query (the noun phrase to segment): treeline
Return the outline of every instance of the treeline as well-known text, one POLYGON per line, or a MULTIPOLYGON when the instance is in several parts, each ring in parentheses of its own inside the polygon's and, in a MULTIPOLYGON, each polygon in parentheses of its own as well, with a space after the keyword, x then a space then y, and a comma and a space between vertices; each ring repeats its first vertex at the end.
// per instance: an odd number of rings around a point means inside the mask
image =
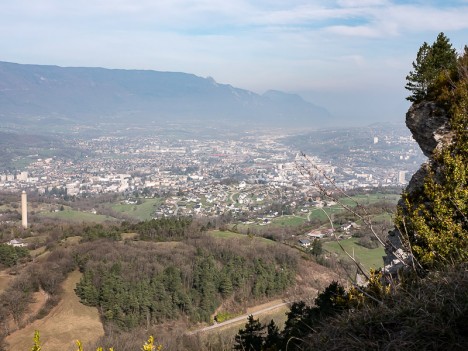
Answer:
POLYGON ((84 304, 99 307, 105 321, 123 328, 153 325, 166 320, 177 319, 186 316, 192 321, 210 321, 210 317, 224 299, 230 299, 239 305, 280 294, 293 284, 297 265, 297 253, 286 247, 278 247, 254 241, 248 238, 239 240, 219 239, 208 237, 202 237, 184 242, 152 243, 148 242, 119 242, 103 241, 79 245, 75 256, 83 275, 75 291, 84 304))
POLYGON ((169 217, 167 218, 153 219, 149 221, 145 221, 134 224, 123 223, 122 227, 125 231, 138 233, 141 240, 168 241, 180 240, 188 238, 191 235, 197 235, 201 230, 201 226, 191 218, 187 217, 169 217))
POLYGON ((80 226, 78 225, 70 226, 63 230, 63 236, 66 237, 78 235, 82 237, 83 241, 91 241, 105 238, 115 240, 121 240, 121 234, 126 233, 137 233, 140 240, 155 241, 179 241, 198 234, 202 231, 202 225, 191 218, 187 217, 167 217, 169 218, 154 219, 147 221, 142 221, 137 223, 123 222, 118 225, 112 224, 89 224, 80 226))

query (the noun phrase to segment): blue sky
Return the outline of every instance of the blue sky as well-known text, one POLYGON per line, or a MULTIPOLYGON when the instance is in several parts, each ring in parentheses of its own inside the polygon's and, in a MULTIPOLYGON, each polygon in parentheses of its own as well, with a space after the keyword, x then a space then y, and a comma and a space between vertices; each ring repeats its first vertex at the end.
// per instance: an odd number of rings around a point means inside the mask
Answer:
POLYGON ((202 77, 212 76, 216 81, 262 93, 269 89, 300 93, 307 100, 326 107, 335 117, 346 120, 351 124, 366 121, 402 121, 408 105, 405 101, 405 78, 420 46, 425 40, 431 44, 441 30, 450 38, 457 51, 468 43, 468 0, 441 1, 365 0, 95 0, 66 1, 60 0, 0 0, 0 60, 21 63, 52 64, 64 66, 97 66, 111 68, 147 69, 193 73, 202 77))

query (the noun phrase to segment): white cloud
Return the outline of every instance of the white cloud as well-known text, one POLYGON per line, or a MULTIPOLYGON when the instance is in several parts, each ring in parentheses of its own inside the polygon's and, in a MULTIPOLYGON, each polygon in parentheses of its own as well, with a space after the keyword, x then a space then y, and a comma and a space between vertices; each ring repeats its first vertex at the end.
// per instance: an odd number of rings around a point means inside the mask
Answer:
POLYGON ((359 7, 376 6, 389 5, 389 1, 385 0, 340 0, 337 2, 339 6, 346 7, 359 7))
POLYGON ((377 19, 385 23, 391 22, 398 26, 401 30, 423 31, 428 30, 455 30, 468 29, 468 7, 448 8, 440 8, 416 6, 397 6, 388 8, 385 12, 377 13, 377 19))
POLYGON ((380 37, 384 34, 379 30, 381 29, 370 26, 330 26, 325 29, 326 33, 327 32, 345 36, 353 36, 371 38, 375 38, 380 37))

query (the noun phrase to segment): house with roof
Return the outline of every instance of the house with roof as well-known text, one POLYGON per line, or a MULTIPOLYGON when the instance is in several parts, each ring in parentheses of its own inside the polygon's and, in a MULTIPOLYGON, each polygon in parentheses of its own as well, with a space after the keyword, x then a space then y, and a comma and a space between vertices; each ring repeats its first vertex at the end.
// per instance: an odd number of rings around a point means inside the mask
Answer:
POLYGON ((27 246, 27 243, 25 243, 20 239, 13 239, 9 241, 8 240, 7 245, 15 247, 23 247, 27 246))

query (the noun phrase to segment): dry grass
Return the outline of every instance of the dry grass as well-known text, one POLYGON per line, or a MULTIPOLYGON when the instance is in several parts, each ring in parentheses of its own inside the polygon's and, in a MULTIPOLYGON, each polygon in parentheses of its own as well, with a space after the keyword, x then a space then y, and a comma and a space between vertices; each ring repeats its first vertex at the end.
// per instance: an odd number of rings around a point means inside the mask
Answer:
POLYGON ((468 350, 468 272, 466 268, 451 269, 447 272, 434 272, 422 280, 400 288, 388 296, 380 306, 366 306, 359 310, 347 312, 336 318, 327 321, 320 332, 312 335, 305 342, 304 350, 381 350, 385 351, 402 350, 468 350))
POLYGON ((45 317, 30 324, 24 328, 13 333, 5 339, 9 346, 9 350, 29 350, 32 345, 32 338, 34 334, 34 330, 39 330, 41 334, 41 341, 43 346, 43 350, 48 351, 61 350, 65 351, 74 349, 74 340, 79 339, 84 343, 95 341, 104 334, 103 327, 99 317, 97 309, 85 306, 81 304, 74 291, 76 284, 80 278, 80 273, 74 270, 64 282, 62 286, 64 291, 62 298, 58 305, 45 317))
POLYGON ((124 240, 132 240, 137 238, 139 234, 137 233, 123 233, 121 234, 121 238, 124 242, 124 240))
POLYGON ((8 270, 4 270, 0 271, 0 294, 8 287, 13 278, 13 276, 8 273, 8 270))

